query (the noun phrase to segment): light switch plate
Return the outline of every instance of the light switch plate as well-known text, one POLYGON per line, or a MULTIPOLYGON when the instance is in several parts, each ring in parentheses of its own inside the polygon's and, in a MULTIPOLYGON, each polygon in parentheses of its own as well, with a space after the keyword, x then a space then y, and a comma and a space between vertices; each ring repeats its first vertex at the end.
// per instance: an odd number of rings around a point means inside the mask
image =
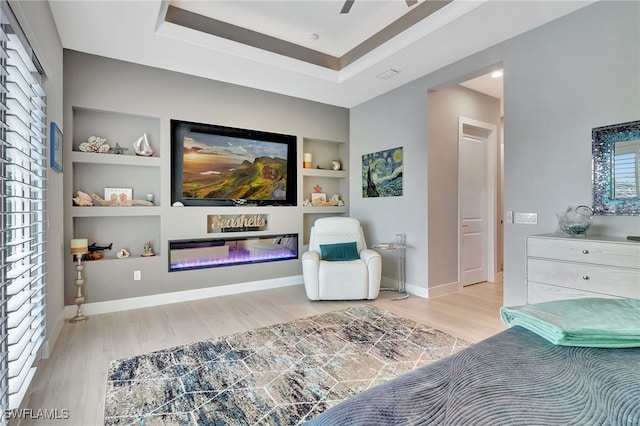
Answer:
POLYGON ((511 224, 512 224, 514 219, 513 218, 513 211, 509 210, 510 211, 506 211, 506 223, 511 224))
POLYGON ((537 213, 524 213, 516 212, 515 215, 515 223, 518 224, 537 224, 537 213))

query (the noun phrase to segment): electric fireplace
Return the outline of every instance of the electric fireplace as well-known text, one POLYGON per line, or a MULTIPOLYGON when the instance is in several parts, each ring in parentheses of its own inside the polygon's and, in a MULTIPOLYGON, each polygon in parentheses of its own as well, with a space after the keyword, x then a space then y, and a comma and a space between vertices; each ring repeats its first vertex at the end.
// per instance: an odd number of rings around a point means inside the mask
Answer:
POLYGON ((298 258, 298 234, 281 234, 276 235, 253 237, 236 237, 209 239, 183 240, 169 241, 169 272, 247 264, 280 261, 298 258))

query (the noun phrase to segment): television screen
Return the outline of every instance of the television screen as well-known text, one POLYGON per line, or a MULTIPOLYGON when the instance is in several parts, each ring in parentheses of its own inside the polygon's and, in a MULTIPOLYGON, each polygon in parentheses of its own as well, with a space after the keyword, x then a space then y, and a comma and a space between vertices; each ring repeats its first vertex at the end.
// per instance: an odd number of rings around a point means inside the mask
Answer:
POLYGON ((296 205, 296 136, 286 135, 175 120, 171 120, 172 134, 172 203, 178 201, 187 206, 251 204, 266 205, 296 205))

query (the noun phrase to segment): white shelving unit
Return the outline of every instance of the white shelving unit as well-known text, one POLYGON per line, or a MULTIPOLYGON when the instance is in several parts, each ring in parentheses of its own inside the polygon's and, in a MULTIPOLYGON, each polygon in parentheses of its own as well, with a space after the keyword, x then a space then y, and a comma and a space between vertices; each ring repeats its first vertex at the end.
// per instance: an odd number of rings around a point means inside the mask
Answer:
POLYGON ((304 217, 303 244, 307 246, 310 229, 314 222, 319 217, 348 214, 349 186, 349 174, 345 168, 348 163, 348 146, 347 142, 307 138, 303 138, 303 153, 312 153, 312 168, 303 168, 301 173, 302 177, 302 193, 298 204, 303 205, 304 200, 310 199, 311 193, 315 192, 316 184, 321 187, 321 192, 326 194, 328 199, 337 193, 345 202, 345 206, 310 206, 302 207, 304 217), (342 166, 340 170, 333 170, 331 162, 335 160, 339 161, 342 166))
POLYGON ((160 120, 159 118, 77 107, 73 109, 73 127, 71 161, 72 191, 71 198, 76 197, 79 190, 89 194, 94 193, 104 198, 104 187, 132 188, 134 199, 144 200, 148 193, 153 194, 155 206, 112 207, 100 206, 71 206, 70 223, 67 224, 69 231, 67 238, 88 238, 90 243, 104 244, 113 243, 113 250, 104 252, 105 260, 114 258, 119 248, 125 248, 132 253, 132 258, 139 258, 145 242, 150 241, 157 255, 161 252, 161 171, 160 144, 160 120), (122 148, 128 148, 123 154, 103 153, 91 153, 79 151, 79 145, 91 136, 104 137, 112 148, 118 143, 122 148), (133 142, 146 132, 156 151, 152 157, 136 156, 133 147, 133 142))

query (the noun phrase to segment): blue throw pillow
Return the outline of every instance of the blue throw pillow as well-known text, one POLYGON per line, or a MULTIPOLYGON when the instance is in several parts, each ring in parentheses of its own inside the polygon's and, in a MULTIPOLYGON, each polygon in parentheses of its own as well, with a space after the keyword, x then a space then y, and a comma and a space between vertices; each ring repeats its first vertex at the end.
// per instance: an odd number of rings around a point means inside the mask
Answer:
POLYGON ((347 261, 360 259, 359 252, 358 254, 356 242, 349 242, 347 243, 325 244, 320 246, 321 255, 323 260, 328 261, 347 261))

